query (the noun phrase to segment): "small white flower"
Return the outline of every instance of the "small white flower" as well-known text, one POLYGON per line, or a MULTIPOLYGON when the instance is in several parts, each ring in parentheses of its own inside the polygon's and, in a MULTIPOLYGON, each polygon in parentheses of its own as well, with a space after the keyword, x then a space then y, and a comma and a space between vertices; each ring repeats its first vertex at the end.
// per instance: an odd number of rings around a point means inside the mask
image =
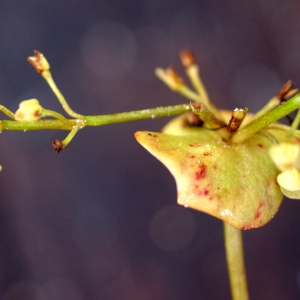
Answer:
POLYGON ((278 184, 285 189, 292 191, 295 191, 300 190, 300 174, 298 169, 294 168, 293 168, 283 172, 278 175, 277 180, 278 184))
POLYGON ((300 173, 298 169, 297 168, 293 168, 288 170, 287 170, 279 174, 277 178, 277 181, 281 188, 282 193, 289 198, 296 199, 300 199, 300 173))
POLYGON ((272 146, 269 151, 269 155, 270 155, 277 168, 281 171, 285 171, 290 169, 294 167, 299 168, 300 168, 300 148, 298 144, 295 144, 287 142, 284 142, 279 144, 275 145, 272 146))

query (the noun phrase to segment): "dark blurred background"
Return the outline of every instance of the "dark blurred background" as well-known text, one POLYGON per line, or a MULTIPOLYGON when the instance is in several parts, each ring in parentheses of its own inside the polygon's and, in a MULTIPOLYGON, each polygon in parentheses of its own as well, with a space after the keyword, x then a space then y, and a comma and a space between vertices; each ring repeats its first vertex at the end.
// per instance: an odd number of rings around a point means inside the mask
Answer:
MULTIPOLYGON (((176 189, 174 180, 167 170, 136 142, 133 135, 136 130, 158 131, 168 119, 157 119, 85 129, 79 133, 67 148, 58 155, 51 149, 51 140, 64 138, 67 132, 3 132, 0 137, 0 163, 3 169, 0 175, 0 298, 7 300, 29 299, 38 300, 94 300, 231 299, 223 247, 222 222, 203 213, 176 206, 176 189)), ((45 108, 63 111, 44 81, 25 60, 35 48, 41 50, 49 60, 54 78, 75 111, 85 114, 101 114, 183 103, 187 101, 168 90, 154 75, 153 68, 174 65, 182 72, 178 56, 180 50, 189 47, 196 52, 202 76, 214 104, 231 109, 245 106, 254 112, 276 94, 283 83, 290 79, 300 86, 300 4, 297 0, 236 1, 191 1, 156 0, 126 1, 41 0, 11 1, 0 1, 0 102, 15 112, 20 101, 36 97, 45 108)), ((300 202, 285 199, 276 217, 262 228, 244 232, 246 262, 251 299, 300 299, 300 202)))

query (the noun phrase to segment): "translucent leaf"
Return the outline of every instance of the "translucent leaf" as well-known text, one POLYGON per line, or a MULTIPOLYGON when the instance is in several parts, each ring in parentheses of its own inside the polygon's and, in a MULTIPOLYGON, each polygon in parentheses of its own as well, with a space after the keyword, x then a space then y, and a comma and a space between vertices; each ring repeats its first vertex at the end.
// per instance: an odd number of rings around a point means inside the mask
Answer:
POLYGON ((255 135, 242 144, 233 144, 229 142, 224 142, 217 132, 199 127, 182 129, 178 128, 174 131, 180 135, 142 131, 135 133, 136 140, 166 166, 175 178, 177 187, 178 196, 177 200, 179 204, 207 213, 222 220, 239 229, 248 229, 262 226, 272 219, 281 204, 283 196, 276 180, 278 172, 268 154, 268 149, 272 144, 265 136, 255 135))

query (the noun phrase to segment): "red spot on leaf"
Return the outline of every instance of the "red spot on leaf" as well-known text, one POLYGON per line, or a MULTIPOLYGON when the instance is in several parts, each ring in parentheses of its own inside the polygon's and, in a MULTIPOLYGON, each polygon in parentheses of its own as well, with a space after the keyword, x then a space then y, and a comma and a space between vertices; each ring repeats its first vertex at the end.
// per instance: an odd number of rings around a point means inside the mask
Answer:
POLYGON ((261 212, 259 211, 257 211, 255 215, 255 220, 259 218, 261 216, 261 212))
POLYGON ((260 143, 256 145, 259 147, 260 148, 264 148, 263 144, 260 143))
MULTIPOLYGON (((198 185, 195 185, 195 191, 196 195, 201 196, 207 196, 209 194, 209 190, 205 189, 207 188, 201 189, 199 189, 198 185)), ((208 199, 211 200, 211 197, 208 199)))
POLYGON ((195 146, 193 144, 189 144, 190 148, 191 147, 195 146))
POLYGON ((199 166, 199 170, 195 172, 195 179, 198 180, 199 180, 205 177, 206 176, 206 172, 207 166, 205 164, 201 163, 199 166))
POLYGON ((260 218, 262 212, 262 208, 264 205, 264 204, 261 200, 259 203, 259 206, 255 214, 254 220, 255 219, 256 221, 259 217, 260 218))
POLYGON ((206 156, 212 156, 212 153, 210 152, 204 152, 203 155, 206 156))

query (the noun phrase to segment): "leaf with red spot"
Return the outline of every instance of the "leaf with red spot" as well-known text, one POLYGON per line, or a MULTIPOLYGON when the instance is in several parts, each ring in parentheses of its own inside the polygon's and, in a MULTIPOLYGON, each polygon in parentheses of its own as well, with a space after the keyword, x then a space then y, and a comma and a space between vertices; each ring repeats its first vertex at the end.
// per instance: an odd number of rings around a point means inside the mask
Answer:
POLYGON ((266 137, 259 135, 254 135, 245 142, 238 144, 223 141, 217 132, 200 127, 176 130, 180 135, 142 131, 135 133, 136 140, 168 168, 176 180, 178 196, 178 203, 187 207, 202 211, 220 219, 239 229, 247 229, 259 227, 270 221, 277 211, 282 201, 282 194, 276 180, 278 172, 268 154, 268 149, 272 144, 266 137))

